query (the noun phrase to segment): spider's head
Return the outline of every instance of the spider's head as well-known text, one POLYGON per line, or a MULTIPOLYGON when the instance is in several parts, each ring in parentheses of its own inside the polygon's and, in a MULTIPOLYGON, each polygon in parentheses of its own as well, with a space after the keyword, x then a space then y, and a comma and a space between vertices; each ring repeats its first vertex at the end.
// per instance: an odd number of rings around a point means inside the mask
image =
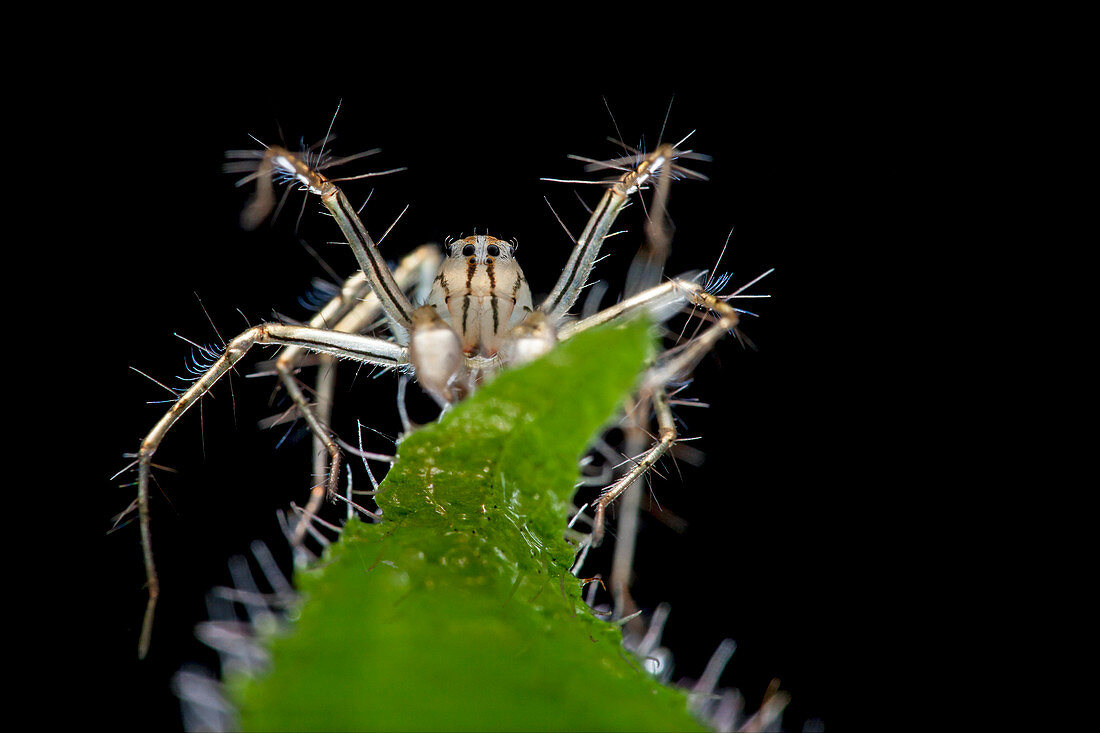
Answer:
POLYGON ((529 289, 520 267, 513 257, 516 245, 487 235, 473 235, 448 244, 448 256, 441 265, 429 299, 462 337, 463 350, 469 355, 480 353, 490 356, 496 353, 503 334, 533 308, 529 289))
POLYGON ((451 242, 448 246, 450 258, 469 264, 486 264, 494 262, 509 262, 513 261, 514 244, 488 235, 475 235, 451 242))

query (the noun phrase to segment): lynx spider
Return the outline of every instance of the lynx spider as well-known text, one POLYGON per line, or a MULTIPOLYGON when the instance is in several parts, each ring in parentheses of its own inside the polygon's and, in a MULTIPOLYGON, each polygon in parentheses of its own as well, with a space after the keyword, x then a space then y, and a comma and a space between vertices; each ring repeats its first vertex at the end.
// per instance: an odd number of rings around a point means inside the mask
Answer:
POLYGON ((275 209, 274 183, 285 183, 317 196, 338 225, 361 268, 306 326, 271 322, 253 326, 231 339, 216 360, 175 402, 144 438, 135 461, 138 472, 137 505, 148 593, 138 655, 147 654, 160 586, 153 558, 148 494, 154 453, 172 425, 255 345, 284 346, 275 364, 277 374, 320 447, 315 472, 328 478, 313 488, 301 519, 293 530, 293 541, 301 544, 325 497, 337 495, 343 453, 328 426, 330 406, 323 377, 319 377, 317 403, 311 404, 294 374, 306 351, 414 373, 419 385, 444 408, 464 398, 500 370, 527 362, 549 351, 557 343, 595 326, 644 314, 661 323, 685 306, 710 312, 710 324, 684 343, 658 355, 643 374, 636 395, 637 412, 655 411, 659 431, 655 442, 597 499, 590 545, 598 545, 602 539, 607 507, 651 468, 678 439, 666 387, 685 376, 724 334, 737 328, 738 312, 725 301, 734 295, 717 296, 712 282, 700 283, 700 272, 660 281, 671 238, 663 221, 670 182, 677 178, 706 178, 676 163, 681 159, 708 159, 676 145, 661 143, 649 154, 619 143, 628 154, 608 162, 583 159, 591 170, 612 170, 620 175, 609 182, 551 292, 536 308, 524 275, 513 256, 514 244, 488 235, 474 235, 448 243, 445 254, 432 244, 415 249, 391 271, 355 210, 337 183, 381 174, 328 178, 321 171, 367 156, 363 153, 338 159, 325 157, 326 137, 320 153, 291 151, 281 146, 227 152, 227 171, 248 173, 238 184, 257 182, 257 191, 242 213, 242 225, 253 229, 275 209), (580 320, 568 315, 586 284, 613 222, 635 193, 653 187, 645 242, 632 267, 631 294, 617 304, 580 320), (391 338, 360 335, 381 316, 385 319, 391 338))

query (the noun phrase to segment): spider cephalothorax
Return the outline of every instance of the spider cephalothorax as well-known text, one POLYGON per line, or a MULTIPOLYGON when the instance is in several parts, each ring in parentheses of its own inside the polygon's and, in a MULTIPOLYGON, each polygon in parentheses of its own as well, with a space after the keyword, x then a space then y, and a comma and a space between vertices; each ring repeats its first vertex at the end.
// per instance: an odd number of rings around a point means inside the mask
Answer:
POLYGON ((495 355, 505 334, 533 309, 530 290, 519 265, 512 255, 513 247, 510 243, 487 235, 474 235, 450 244, 449 256, 444 260, 435 279, 428 301, 461 336, 463 351, 468 355, 480 354, 486 356, 495 355))

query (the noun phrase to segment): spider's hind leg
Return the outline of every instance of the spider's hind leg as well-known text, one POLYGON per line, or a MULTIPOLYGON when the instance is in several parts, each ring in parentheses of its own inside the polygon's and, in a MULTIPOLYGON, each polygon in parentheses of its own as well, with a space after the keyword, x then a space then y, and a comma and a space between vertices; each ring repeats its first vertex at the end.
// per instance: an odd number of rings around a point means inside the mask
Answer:
POLYGON ((598 546, 602 541, 605 527, 607 507, 639 480, 669 449, 674 443, 678 435, 663 384, 653 389, 652 402, 656 415, 659 429, 657 441, 634 464, 627 473, 601 494, 595 506, 596 510, 592 541, 593 546, 598 546))
MULTIPOLYGON (((309 501, 303 513, 303 519, 294 530, 293 542, 298 545, 304 540, 308 519, 316 515, 324 498, 333 496, 336 490, 342 461, 342 453, 330 427, 335 391, 335 358, 326 354, 319 355, 319 365, 314 390, 315 402, 309 401, 296 375, 301 366, 306 350, 297 346, 289 346, 281 351, 275 362, 275 369, 298 414, 305 420, 313 435, 313 475, 315 480, 309 501)), ((345 280, 340 293, 327 303, 309 322, 309 327, 345 333, 360 333, 370 328, 382 315, 381 304, 362 271, 345 280)), ((422 299, 442 258, 441 252, 433 245, 424 245, 406 256, 394 271, 394 278, 403 291, 415 290, 415 298, 422 299)))
MULTIPOLYGON (((651 400, 656 414, 659 430, 657 440, 620 479, 602 493, 597 502, 592 544, 599 545, 603 538, 607 507, 645 475, 676 441, 677 434, 666 392, 667 385, 684 378, 723 335, 738 326, 739 317, 735 309, 719 297, 708 292, 699 285, 686 281, 673 280, 635 297, 639 302, 636 308, 653 307, 648 296, 652 292, 655 302, 662 302, 672 295, 687 301, 714 314, 716 320, 694 339, 661 355, 642 377, 638 403, 645 405, 647 399, 651 400)), ((595 325, 601 314, 576 324, 580 326, 595 325)), ((615 306, 613 317, 620 318, 631 313, 631 308, 622 313, 615 306)))

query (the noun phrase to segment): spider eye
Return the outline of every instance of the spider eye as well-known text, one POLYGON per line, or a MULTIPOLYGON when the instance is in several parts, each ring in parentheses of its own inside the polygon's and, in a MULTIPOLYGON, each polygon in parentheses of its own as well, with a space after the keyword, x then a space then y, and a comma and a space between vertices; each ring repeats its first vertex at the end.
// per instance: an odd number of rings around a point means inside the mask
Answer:
POLYGON ((474 255, 476 250, 474 245, 470 244, 466 244, 463 248, 462 252, 463 256, 469 257, 474 255))
POLYGON ((489 245, 487 248, 487 254, 492 257, 496 257, 500 255, 500 248, 496 245, 489 245))

